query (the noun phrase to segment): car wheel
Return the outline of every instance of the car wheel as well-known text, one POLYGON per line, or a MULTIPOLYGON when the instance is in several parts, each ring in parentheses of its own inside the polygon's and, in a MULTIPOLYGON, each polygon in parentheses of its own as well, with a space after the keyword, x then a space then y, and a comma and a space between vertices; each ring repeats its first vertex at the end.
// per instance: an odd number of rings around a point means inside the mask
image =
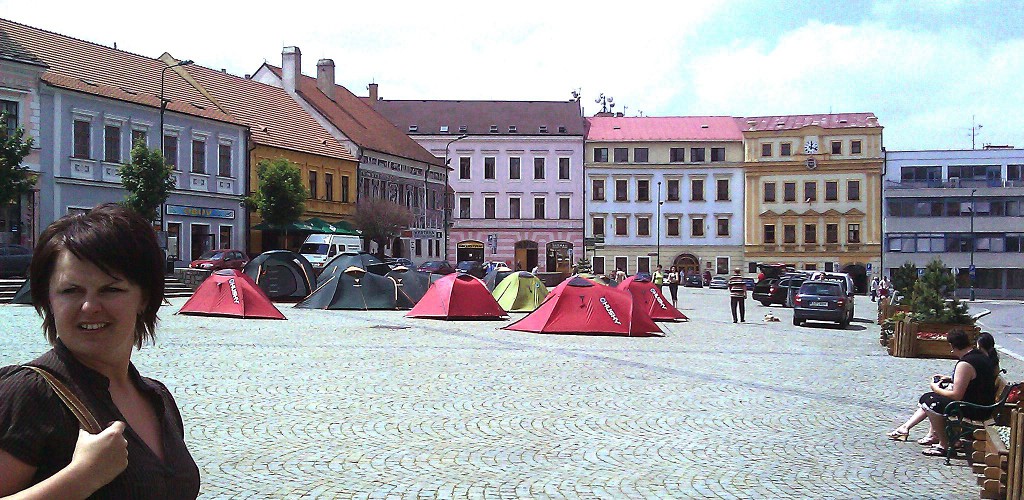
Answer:
POLYGON ((793 320, 794 327, 795 326, 802 326, 803 321, 794 317, 793 320))
POLYGON ((848 318, 839 322, 840 327, 844 329, 845 329, 850 325, 850 321, 849 318, 848 318))
POLYGON ((769 307, 771 304, 771 302, 769 301, 763 300, 759 302, 765 307, 769 307))

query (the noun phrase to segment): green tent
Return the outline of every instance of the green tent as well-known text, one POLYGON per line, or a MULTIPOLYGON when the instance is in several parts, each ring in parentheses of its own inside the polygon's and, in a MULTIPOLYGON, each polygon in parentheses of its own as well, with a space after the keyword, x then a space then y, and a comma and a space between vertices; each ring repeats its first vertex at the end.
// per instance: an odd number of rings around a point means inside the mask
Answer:
POLYGON ((540 279, 528 272, 520 271, 506 276, 495 288, 492 294, 504 310, 511 312, 532 312, 541 304, 549 292, 540 279))

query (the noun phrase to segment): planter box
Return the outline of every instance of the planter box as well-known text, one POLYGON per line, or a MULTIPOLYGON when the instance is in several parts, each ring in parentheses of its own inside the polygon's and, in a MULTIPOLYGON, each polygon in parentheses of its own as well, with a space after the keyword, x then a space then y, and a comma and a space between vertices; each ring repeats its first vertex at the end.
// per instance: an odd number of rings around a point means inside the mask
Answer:
POLYGON ((945 338, 939 339, 926 339, 918 338, 918 333, 924 332, 944 334, 956 329, 966 330, 972 344, 980 333, 980 328, 974 325, 927 323, 918 323, 907 320, 896 324, 894 334, 889 344, 889 354, 896 357, 932 358, 941 359, 956 359, 950 351, 949 343, 945 338))

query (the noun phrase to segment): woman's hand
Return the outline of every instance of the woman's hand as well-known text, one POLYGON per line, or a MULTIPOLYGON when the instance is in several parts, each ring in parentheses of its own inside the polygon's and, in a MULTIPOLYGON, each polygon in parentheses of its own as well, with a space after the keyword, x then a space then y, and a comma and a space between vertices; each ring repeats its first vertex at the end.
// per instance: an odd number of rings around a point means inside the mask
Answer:
POLYGON ((97 490, 110 482, 126 469, 128 462, 127 442, 123 435, 126 426, 124 422, 116 421, 100 433, 93 435, 84 430, 79 430, 79 436, 69 468, 82 472, 81 476, 87 483, 92 491, 97 490))

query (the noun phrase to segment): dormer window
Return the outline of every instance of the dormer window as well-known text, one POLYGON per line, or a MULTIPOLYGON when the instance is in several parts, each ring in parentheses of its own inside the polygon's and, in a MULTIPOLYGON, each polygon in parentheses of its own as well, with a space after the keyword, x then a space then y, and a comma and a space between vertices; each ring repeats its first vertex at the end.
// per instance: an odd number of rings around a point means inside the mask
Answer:
POLYGON ((509 133, 512 134, 517 133, 517 126, 514 125, 510 125, 508 128, 509 133))
POLYGON ((442 133, 446 133, 449 131, 449 127, 446 125, 441 125, 440 128, 440 132, 442 133))
POLYGON ((493 133, 498 133, 498 126, 496 125, 491 125, 490 128, 490 132, 493 133))
POLYGON ((567 133, 567 127, 563 126, 559 126, 558 129, 558 133, 563 134, 567 133))
POLYGON ((408 130, 411 133, 417 132, 418 130, 418 126, 416 125, 409 125, 408 130))
POLYGON ((460 125, 459 128, 459 132, 461 133, 465 133, 468 131, 468 127, 465 125, 460 125))
POLYGON ((544 134, 548 133, 548 128, 549 127, 541 125, 543 126, 539 126, 539 133, 544 134))

